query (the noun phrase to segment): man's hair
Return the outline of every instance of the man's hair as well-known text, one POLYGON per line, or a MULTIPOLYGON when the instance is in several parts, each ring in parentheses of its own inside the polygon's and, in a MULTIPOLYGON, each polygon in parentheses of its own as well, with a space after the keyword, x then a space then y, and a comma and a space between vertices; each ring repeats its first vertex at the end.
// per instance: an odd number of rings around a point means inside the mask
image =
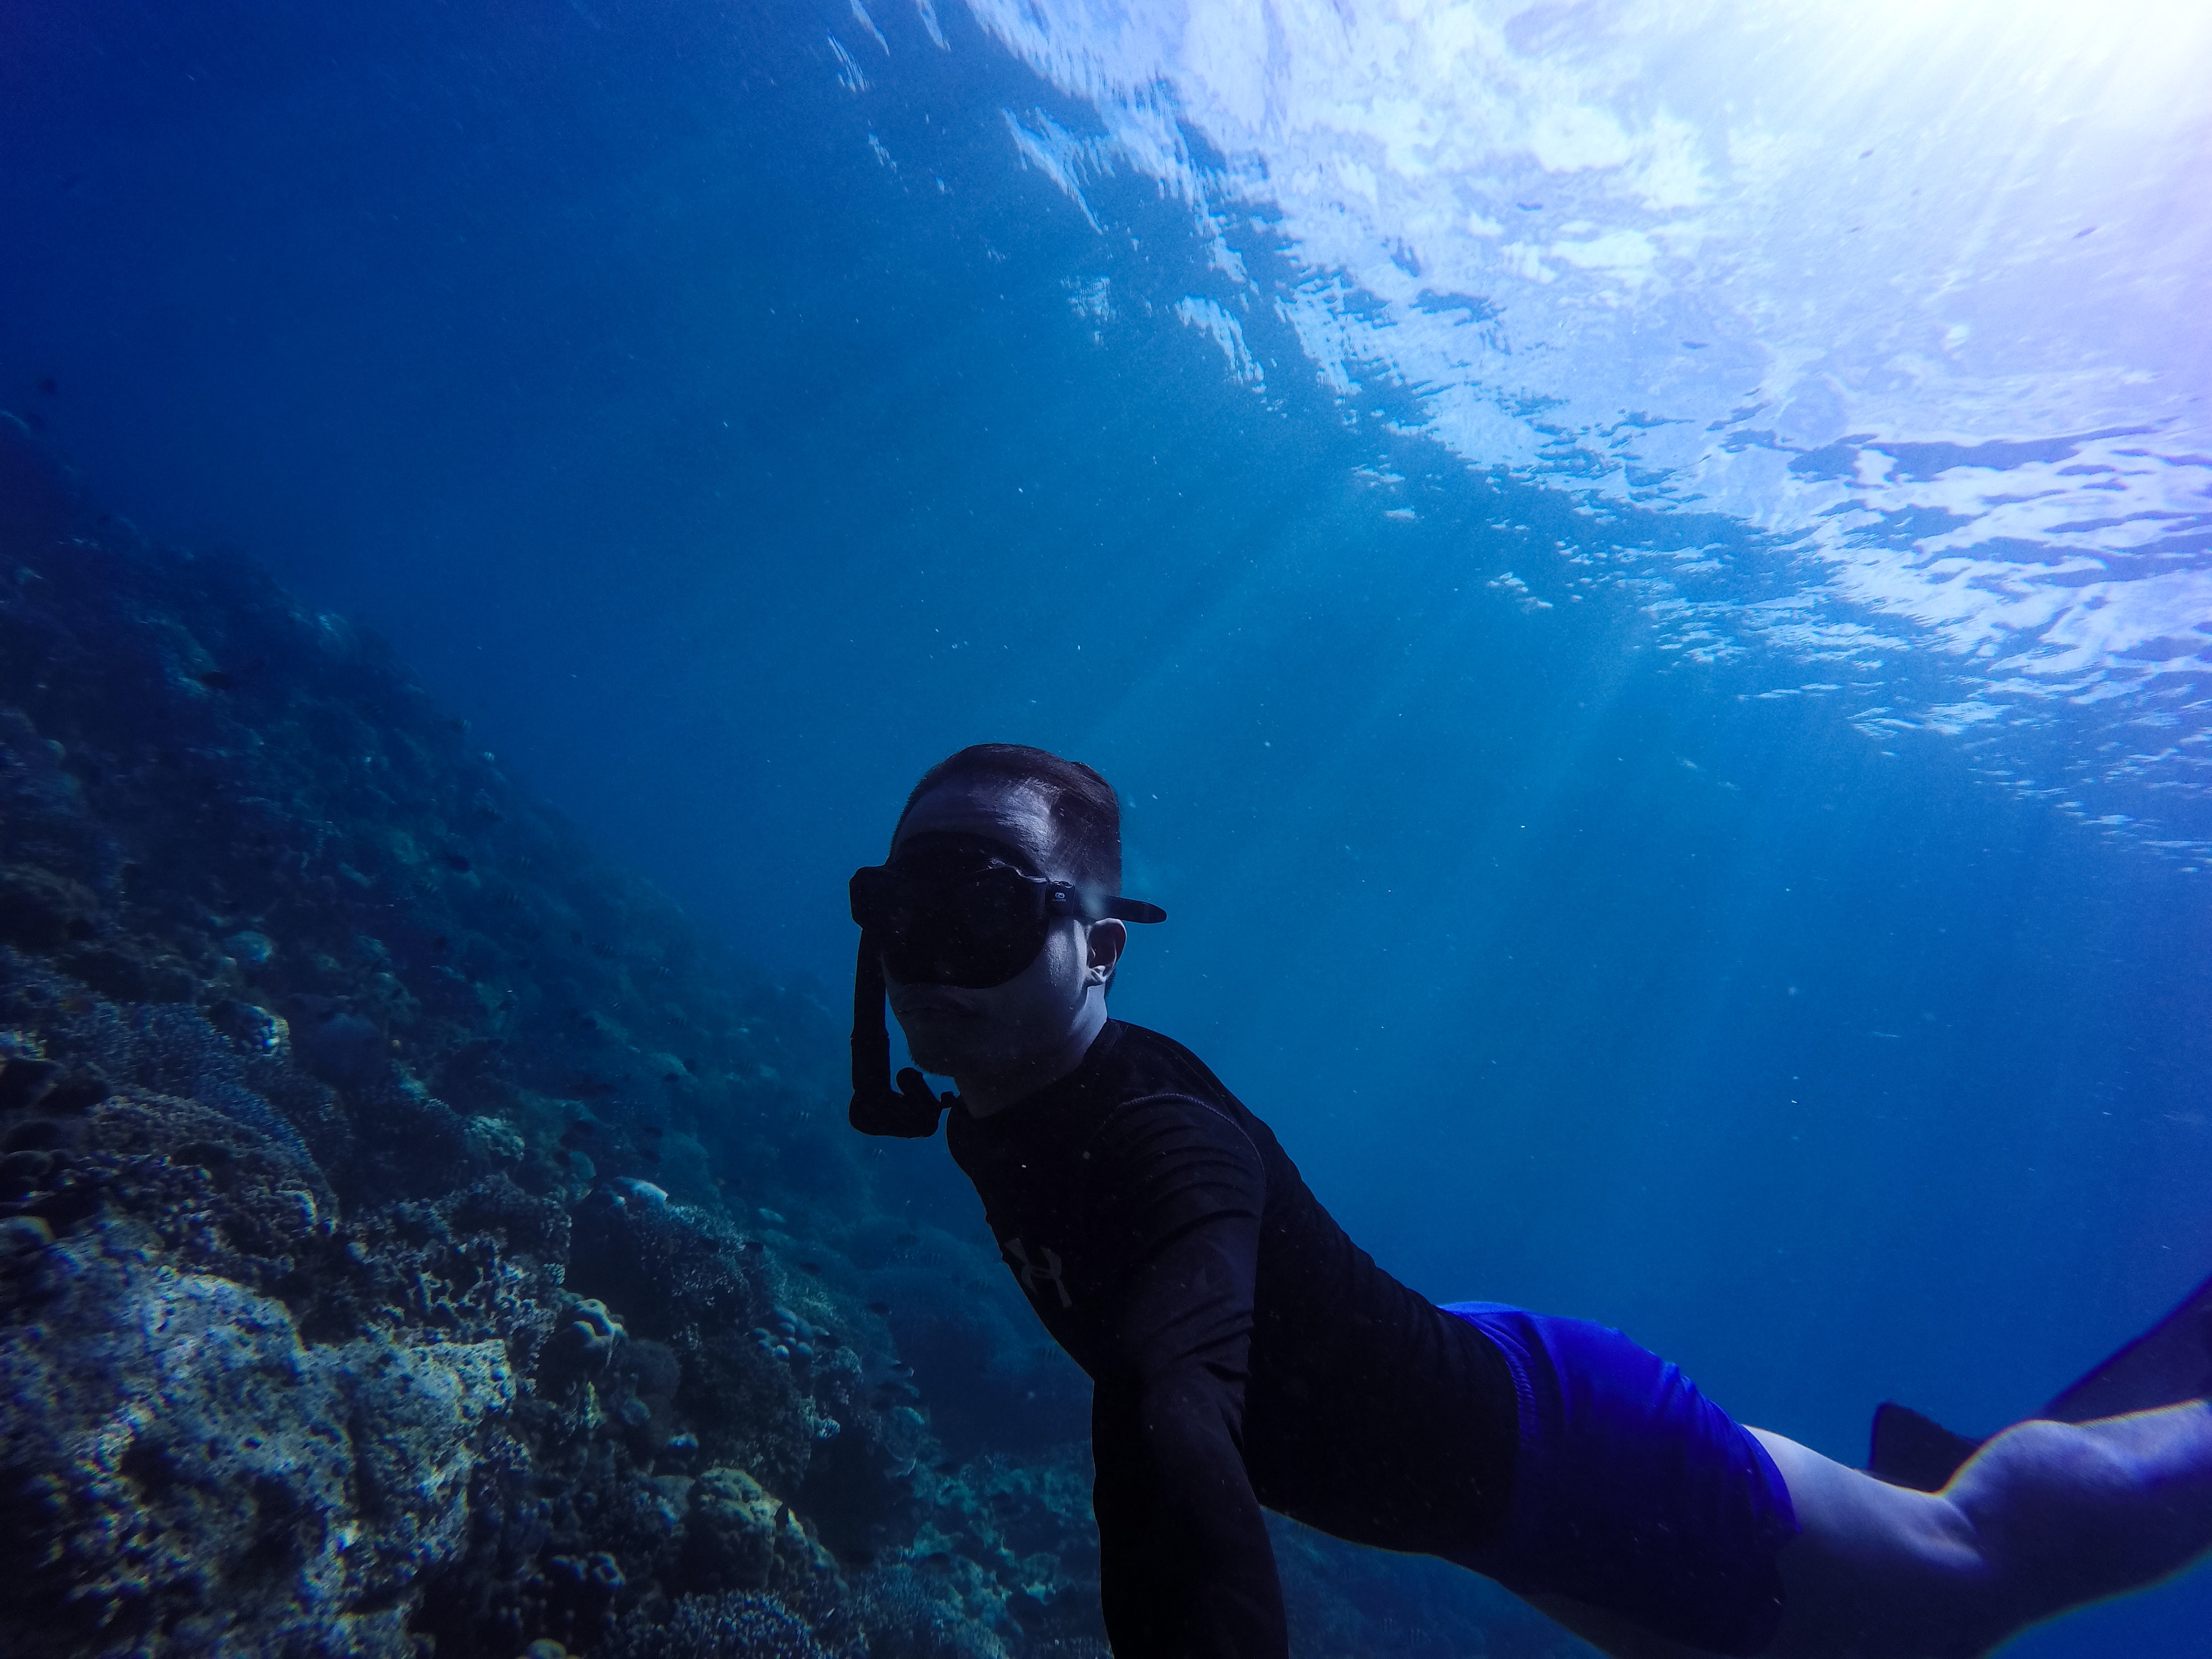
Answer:
POLYGON ((1058 857, 1079 886, 1117 896, 1122 874, 1118 799, 1109 782, 1095 769, 1027 745, 988 743, 967 746, 932 767, 912 789, 901 816, 901 823, 923 794, 953 779, 979 779, 1036 787, 1048 796, 1058 857))

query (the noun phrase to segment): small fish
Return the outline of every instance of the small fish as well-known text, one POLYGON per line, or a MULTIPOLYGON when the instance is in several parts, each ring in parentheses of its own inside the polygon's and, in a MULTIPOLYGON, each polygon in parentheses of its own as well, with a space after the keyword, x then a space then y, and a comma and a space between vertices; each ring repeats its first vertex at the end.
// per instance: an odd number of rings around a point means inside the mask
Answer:
POLYGON ((773 1225, 781 1226, 785 1224, 787 1219, 782 1214, 763 1206, 758 1209, 757 1212, 763 1220, 773 1225))
POLYGON ((217 670, 204 672, 197 677, 199 683, 209 690, 227 692, 235 689, 236 680, 234 676, 226 672, 217 670))
POLYGON ((611 1183, 629 1196, 652 1206, 664 1206, 669 1202, 669 1195, 665 1189, 651 1182, 634 1177, 617 1177, 611 1183))
POLYGON ((589 1141, 595 1134, 597 1127, 591 1120, 578 1118, 571 1121, 559 1139, 560 1145, 573 1151, 589 1141))
POLYGON ((889 1304, 880 1301, 866 1304, 866 1310, 879 1316, 887 1316, 890 1310, 889 1304))
POLYGON ((466 872, 472 869, 472 861, 466 856, 459 853, 448 852, 441 855, 442 862, 455 872, 466 872))

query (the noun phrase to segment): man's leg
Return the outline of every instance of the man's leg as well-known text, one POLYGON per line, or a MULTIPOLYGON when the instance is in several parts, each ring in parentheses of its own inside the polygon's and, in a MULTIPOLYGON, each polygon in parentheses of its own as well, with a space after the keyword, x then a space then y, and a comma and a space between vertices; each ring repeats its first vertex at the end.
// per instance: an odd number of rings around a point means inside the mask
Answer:
POLYGON ((1785 1478, 1802 1532, 1778 1557, 1786 1592, 1781 1631, 1768 1651, 1772 1659, 1969 1659, 2032 1623, 2071 1607, 2142 1587, 2183 1568, 2212 1547, 2212 1407, 2197 1401, 2078 1425, 2032 1419, 1996 1436, 1936 1494, 1889 1486, 1768 1431, 1753 1430, 1785 1478))
POLYGON ((2032 1419, 1991 1438, 1935 1493, 1885 1483, 1772 1433, 1741 1427, 1709 1403, 1671 1366, 1604 1328, 1489 1303, 1448 1306, 1485 1334, 1506 1358, 1523 1405, 1513 1503, 1501 1535, 1462 1558, 1619 1659, 1681 1659, 1700 1654, 1759 1655, 1764 1659, 1972 1659, 2030 1624, 2074 1606, 2144 1587, 2212 1550, 2212 1409, 2203 1399, 2080 1423, 2032 1419))
MULTIPOLYGON (((2197 1402, 2078 1425, 2038 1420, 2020 1424, 1993 1438, 1939 1494, 1891 1486, 1825 1458, 1781 1436, 1753 1429, 1785 1477, 1802 1531, 1779 1556, 1786 1592, 1783 1624, 1765 1659, 1972 1659, 2030 1624, 2069 1607, 2142 1587, 2186 1565, 2212 1545, 2212 1407, 2197 1402)), ((1615 1659, 1698 1659, 1700 1650, 1651 1636, 1626 1618, 1563 1596, 1533 1594, 1531 1603, 1615 1659)))

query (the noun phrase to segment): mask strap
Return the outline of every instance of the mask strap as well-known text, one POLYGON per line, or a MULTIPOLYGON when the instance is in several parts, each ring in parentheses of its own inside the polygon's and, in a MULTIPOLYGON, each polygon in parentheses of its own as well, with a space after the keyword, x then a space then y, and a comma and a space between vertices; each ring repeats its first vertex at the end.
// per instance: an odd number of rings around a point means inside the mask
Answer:
POLYGON ((899 1072, 896 1093, 890 1085, 890 1038, 884 1014, 885 993, 879 952, 872 939, 864 932, 859 949, 854 982, 854 1011, 851 1037, 853 1094, 848 1115, 852 1127, 866 1134, 925 1139, 935 1133, 939 1113, 958 1097, 953 1094, 938 1097, 919 1071, 910 1066, 899 1072))

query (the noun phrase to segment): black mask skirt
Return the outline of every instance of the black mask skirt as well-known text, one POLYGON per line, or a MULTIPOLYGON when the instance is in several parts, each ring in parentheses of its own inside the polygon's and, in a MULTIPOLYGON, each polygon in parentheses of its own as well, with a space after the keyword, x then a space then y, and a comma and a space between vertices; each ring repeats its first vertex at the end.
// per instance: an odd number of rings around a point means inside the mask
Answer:
POLYGON ((889 1036, 883 1018, 884 971, 901 981, 980 989, 1004 984, 1033 963, 1055 925, 1067 919, 1164 921, 1166 912, 1142 901, 1085 895, 1073 885, 1032 873, 1016 849, 987 838, 932 832, 913 837, 889 864, 857 870, 848 885, 852 915, 862 930, 855 979, 851 1121, 865 1133, 921 1137, 933 1133, 943 1103, 913 1067, 901 1072, 896 1093, 888 1085, 889 1036))
POLYGON ((1036 958, 1054 924, 1079 913, 1080 904, 1072 886, 1030 875, 984 842, 932 837, 906 849, 889 865, 861 869, 850 880, 853 919, 877 940, 889 975, 902 981, 986 989, 1018 976, 1036 958))

